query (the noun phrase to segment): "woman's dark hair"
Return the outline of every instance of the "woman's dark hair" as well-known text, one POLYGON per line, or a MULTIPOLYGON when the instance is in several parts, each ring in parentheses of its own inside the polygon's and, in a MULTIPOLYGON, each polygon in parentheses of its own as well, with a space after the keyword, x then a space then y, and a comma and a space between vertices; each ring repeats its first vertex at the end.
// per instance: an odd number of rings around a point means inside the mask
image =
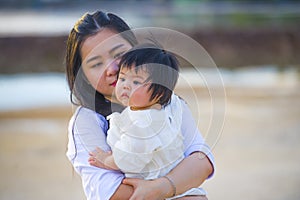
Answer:
POLYGON ((179 65, 176 56, 172 53, 163 49, 160 45, 157 44, 147 43, 137 45, 132 49, 123 55, 120 61, 119 65, 123 68, 129 69, 133 69, 137 72, 144 69, 149 73, 149 77, 146 81, 151 82, 149 89, 152 93, 150 97, 150 101, 154 100, 154 99, 159 97, 158 103, 162 105, 166 105, 170 102, 171 96, 177 82, 179 74, 179 65))
POLYGON ((83 73, 81 66, 82 62, 82 58, 80 53, 80 49, 82 44, 87 37, 97 34, 102 28, 107 28, 119 34, 133 46, 137 43, 136 39, 133 33, 130 28, 122 19, 115 15, 111 13, 105 13, 101 11, 98 11, 92 14, 86 14, 81 17, 76 23, 71 31, 67 40, 66 55, 65 59, 66 65, 66 72, 69 88, 71 92, 70 95, 71 102, 76 105, 81 105, 96 111, 104 116, 111 114, 111 102, 107 101, 102 94, 98 92, 86 81, 86 77, 83 73))

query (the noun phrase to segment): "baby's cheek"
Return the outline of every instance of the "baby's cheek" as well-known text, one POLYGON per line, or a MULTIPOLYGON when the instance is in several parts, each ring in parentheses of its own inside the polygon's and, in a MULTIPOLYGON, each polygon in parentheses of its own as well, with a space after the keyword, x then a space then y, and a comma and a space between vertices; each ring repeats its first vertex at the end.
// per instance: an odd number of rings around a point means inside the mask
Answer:
POLYGON ((148 101, 149 99, 146 93, 145 92, 138 89, 139 90, 136 90, 132 93, 130 97, 130 101, 131 105, 139 106, 143 106, 148 105, 149 101, 148 101))

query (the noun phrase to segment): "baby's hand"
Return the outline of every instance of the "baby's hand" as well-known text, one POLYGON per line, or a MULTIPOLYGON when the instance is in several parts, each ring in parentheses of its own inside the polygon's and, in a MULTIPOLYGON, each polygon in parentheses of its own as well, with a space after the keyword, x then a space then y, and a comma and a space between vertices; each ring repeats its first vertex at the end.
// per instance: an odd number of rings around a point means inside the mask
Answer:
POLYGON ((90 156, 88 160, 89 164, 96 167, 107 169, 111 170, 112 168, 109 167, 104 164, 106 159, 108 159, 106 158, 112 155, 112 153, 111 151, 107 152, 104 151, 98 147, 97 147, 95 151, 89 153, 90 156))

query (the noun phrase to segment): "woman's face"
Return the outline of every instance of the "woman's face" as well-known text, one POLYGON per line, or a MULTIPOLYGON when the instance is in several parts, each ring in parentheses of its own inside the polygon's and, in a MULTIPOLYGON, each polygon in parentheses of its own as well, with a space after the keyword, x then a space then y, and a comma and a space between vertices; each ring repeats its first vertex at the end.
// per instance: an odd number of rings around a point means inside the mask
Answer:
POLYGON ((113 93, 117 80, 117 76, 119 69, 119 62, 120 56, 130 49, 132 47, 129 42, 119 35, 109 29, 105 28, 95 35, 88 37, 82 44, 81 48, 82 64, 82 68, 85 75, 88 81, 99 93, 103 94, 106 99, 111 100, 113 95, 113 93))

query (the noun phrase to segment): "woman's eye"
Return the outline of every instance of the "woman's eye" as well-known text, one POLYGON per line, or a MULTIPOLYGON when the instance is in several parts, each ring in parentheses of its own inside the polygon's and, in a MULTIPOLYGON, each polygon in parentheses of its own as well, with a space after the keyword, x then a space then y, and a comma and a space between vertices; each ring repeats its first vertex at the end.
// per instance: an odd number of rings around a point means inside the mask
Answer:
POLYGON ((124 53, 125 52, 122 52, 118 53, 114 55, 114 59, 117 59, 121 57, 124 53))
POLYGON ((92 64, 92 68, 98 67, 102 66, 103 63, 97 63, 93 65, 92 64))

